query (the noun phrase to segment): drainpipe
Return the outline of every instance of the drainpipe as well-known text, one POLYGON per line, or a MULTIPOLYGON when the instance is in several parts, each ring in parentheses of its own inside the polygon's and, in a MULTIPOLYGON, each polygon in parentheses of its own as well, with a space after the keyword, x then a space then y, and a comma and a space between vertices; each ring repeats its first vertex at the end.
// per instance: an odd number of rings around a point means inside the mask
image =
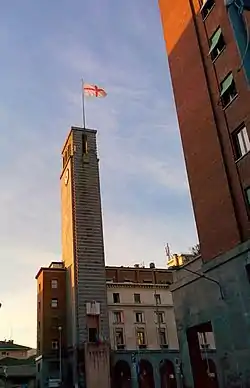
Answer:
POLYGON ((227 9, 228 15, 233 32, 241 59, 241 65, 238 71, 239 71, 243 68, 249 87, 250 87, 250 26, 247 25, 247 21, 244 14, 245 11, 250 11, 250 0, 225 0, 225 5, 227 9))

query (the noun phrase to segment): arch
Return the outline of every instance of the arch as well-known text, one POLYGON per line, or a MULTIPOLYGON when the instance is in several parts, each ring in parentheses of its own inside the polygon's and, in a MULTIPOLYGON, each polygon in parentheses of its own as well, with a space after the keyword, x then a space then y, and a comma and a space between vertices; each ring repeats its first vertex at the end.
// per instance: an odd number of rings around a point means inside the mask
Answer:
POLYGON ((165 359, 160 362, 159 373, 160 371, 161 388, 177 388, 177 382, 176 377, 174 364, 169 360, 167 359, 165 359))
POLYGON ((217 375, 216 365, 215 363, 212 359, 208 358, 204 358, 203 361, 205 363, 205 367, 208 375, 211 388, 219 388, 218 380, 217 375))
POLYGON ((155 388, 154 376, 152 364, 147 360, 145 359, 141 359, 139 362, 137 374, 138 374, 138 382, 139 388, 155 388))
POLYGON ((120 360, 118 361, 117 361, 113 369, 112 384, 113 388, 130 388, 132 387, 131 380, 131 372, 129 364, 124 360, 120 360))

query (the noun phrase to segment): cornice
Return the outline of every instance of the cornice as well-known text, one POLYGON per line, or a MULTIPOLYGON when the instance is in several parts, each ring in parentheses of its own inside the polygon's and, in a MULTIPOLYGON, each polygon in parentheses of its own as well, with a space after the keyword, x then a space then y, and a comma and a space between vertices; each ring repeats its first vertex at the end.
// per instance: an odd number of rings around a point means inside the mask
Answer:
POLYGON ((171 284, 162 284, 144 283, 132 283, 126 282, 128 283, 120 282, 122 283, 114 282, 106 282, 107 289, 108 288, 137 288, 156 289, 169 289, 170 285, 171 284))

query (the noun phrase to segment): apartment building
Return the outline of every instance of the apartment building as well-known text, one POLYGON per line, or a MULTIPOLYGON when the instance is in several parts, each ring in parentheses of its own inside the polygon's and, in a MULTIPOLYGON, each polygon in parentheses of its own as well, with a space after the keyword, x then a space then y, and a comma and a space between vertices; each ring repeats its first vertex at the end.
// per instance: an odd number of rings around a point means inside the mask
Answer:
MULTIPOLYGON (((117 387, 130 386, 133 377, 137 380, 134 365, 141 365, 141 372, 146 380, 145 384, 159 384, 163 381, 170 381, 173 387, 177 387, 180 379, 179 349, 173 304, 170 288, 172 281, 173 271, 166 269, 157 269, 152 262, 148 268, 138 266, 132 267, 114 267, 106 266, 106 290, 107 294, 110 340, 110 344, 112 351, 112 383, 117 387)), ((67 385, 72 372, 70 360, 71 349, 67 347, 67 336, 66 301, 67 297, 66 278, 66 269, 63 262, 54 262, 48 267, 42 267, 37 274, 37 347, 37 378, 42 388, 51 381, 53 385, 60 384, 61 379, 67 385)), ((208 333, 203 333, 199 338, 200 348, 210 361, 215 358, 215 346, 213 337, 208 333)), ((102 338, 93 336, 89 341, 100 346, 103 340, 102 338)))
POLYGON ((185 159, 200 245, 201 257, 185 265, 181 271, 176 272, 175 282, 172 288, 183 367, 187 386, 206 387, 211 383, 209 368, 204 364, 198 341, 199 333, 212 331, 216 341, 218 385, 222 387, 245 386, 249 384, 250 367, 248 362, 250 355, 250 344, 248 340, 249 323, 250 235, 250 53, 249 35, 250 23, 249 0, 177 0, 173 2, 159 0, 160 11, 168 55, 171 76, 185 159))
MULTIPOLYGON (((116 350, 135 350, 139 351, 145 349, 151 350, 162 349, 167 349, 178 350, 178 343, 173 306, 172 296, 169 289, 172 279, 172 275, 171 271, 163 270, 152 268, 132 268, 106 267, 107 285, 107 292, 109 315, 109 320, 111 347, 116 350), (138 271, 140 278, 135 278, 138 271), (158 276, 159 280, 153 277, 158 276), (119 270, 120 274, 116 274, 119 270)), ((152 262, 151 266, 155 265, 152 262)))

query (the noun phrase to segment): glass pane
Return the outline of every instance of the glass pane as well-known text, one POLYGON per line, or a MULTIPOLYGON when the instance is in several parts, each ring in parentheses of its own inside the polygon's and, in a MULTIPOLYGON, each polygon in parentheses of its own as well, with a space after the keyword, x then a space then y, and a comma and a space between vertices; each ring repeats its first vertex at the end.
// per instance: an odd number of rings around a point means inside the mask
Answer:
POLYGON ((221 95, 220 93, 221 97, 228 89, 231 85, 233 81, 233 75, 231 72, 221 84, 221 95))
POLYGON ((244 127, 242 131, 242 135, 245 146, 245 148, 246 152, 250 151, 250 142, 246 127, 244 127))
POLYGON ((221 28, 219 28, 212 37, 211 40, 211 44, 210 48, 209 53, 210 54, 216 46, 219 41, 220 37, 222 33, 221 28))

